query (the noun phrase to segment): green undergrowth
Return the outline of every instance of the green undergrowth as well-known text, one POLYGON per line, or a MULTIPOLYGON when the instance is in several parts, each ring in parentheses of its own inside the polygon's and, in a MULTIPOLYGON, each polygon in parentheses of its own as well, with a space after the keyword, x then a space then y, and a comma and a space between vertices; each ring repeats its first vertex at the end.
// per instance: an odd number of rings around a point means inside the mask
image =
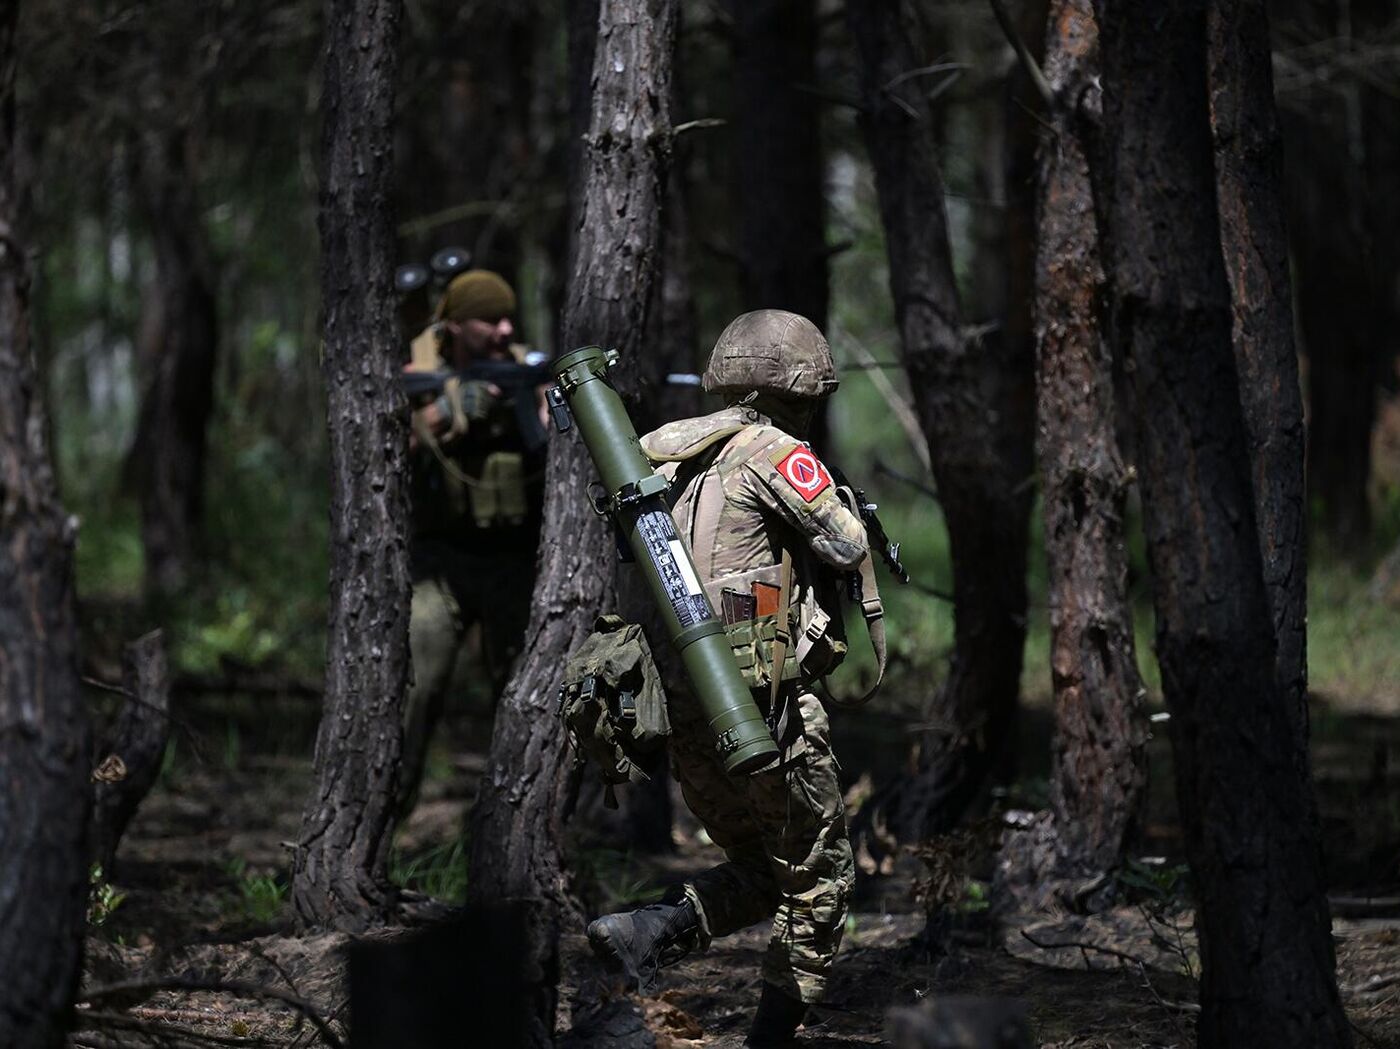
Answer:
POLYGON ((467 889, 467 850, 465 841, 459 837, 454 840, 411 852, 396 847, 390 853, 390 880, 401 888, 418 892, 447 903, 460 904, 465 902, 467 889))

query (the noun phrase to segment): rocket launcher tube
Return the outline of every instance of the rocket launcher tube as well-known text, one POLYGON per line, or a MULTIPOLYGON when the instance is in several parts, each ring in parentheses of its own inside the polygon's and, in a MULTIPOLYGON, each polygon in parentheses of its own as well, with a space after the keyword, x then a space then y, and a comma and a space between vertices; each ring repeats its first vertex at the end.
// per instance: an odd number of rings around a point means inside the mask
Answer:
POLYGON ((608 499, 608 511, 622 531, 665 622, 671 642, 680 655, 687 676, 716 739, 716 746, 727 773, 751 773, 777 757, 777 747, 734 658, 721 621, 717 618, 663 497, 667 482, 652 469, 620 397, 604 378, 617 353, 586 346, 557 360, 552 368, 572 417, 597 468, 608 499))

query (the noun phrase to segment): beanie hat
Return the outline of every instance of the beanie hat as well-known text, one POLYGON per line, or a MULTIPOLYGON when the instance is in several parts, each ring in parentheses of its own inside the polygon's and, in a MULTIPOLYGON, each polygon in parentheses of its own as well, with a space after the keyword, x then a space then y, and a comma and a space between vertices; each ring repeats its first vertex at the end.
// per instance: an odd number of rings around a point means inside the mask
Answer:
POLYGON ((437 319, 458 322, 475 319, 492 320, 513 315, 517 308, 516 295, 510 285, 497 273, 479 268, 458 274, 448 285, 438 306, 437 319))

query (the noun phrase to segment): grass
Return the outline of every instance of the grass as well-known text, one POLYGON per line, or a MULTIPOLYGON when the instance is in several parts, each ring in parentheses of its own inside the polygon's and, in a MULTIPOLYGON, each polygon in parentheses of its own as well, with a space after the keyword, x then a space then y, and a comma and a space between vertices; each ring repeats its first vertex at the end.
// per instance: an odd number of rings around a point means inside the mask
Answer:
POLYGON ((245 859, 235 858, 226 864, 226 870, 235 881, 235 891, 224 908, 232 916, 237 916, 259 925, 273 924, 281 917, 289 885, 282 877, 274 874, 249 872, 245 859))
POLYGON ((402 888, 422 893, 435 899, 454 904, 465 903, 467 888, 467 859, 466 842, 460 838, 410 855, 395 847, 390 856, 390 880, 402 888))

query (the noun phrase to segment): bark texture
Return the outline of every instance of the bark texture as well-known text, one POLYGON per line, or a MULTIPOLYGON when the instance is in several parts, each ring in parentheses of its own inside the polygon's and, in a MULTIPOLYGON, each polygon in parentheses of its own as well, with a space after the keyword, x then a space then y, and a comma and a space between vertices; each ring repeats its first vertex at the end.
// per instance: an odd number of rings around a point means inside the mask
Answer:
MULTIPOLYGON (((591 508, 585 491, 595 472, 575 429, 551 441, 540 569, 522 658, 498 708, 488 769, 472 819, 469 891, 473 903, 508 905, 522 902, 532 919, 529 966, 538 980, 531 998, 528 1045, 551 1045, 555 1009, 558 923, 571 914, 560 856, 568 758, 554 703, 564 658, 589 633, 594 617, 614 604, 615 542, 591 508)), ((562 327, 564 349, 593 344, 617 347, 624 357, 615 377, 623 391, 634 389, 659 248, 670 125, 670 66, 676 15, 674 0, 602 0, 592 26, 585 21, 591 4, 580 4, 571 25, 571 56, 590 61, 591 77, 572 76, 577 91, 587 91, 589 119, 579 156, 574 207, 571 275, 562 327), (591 49, 582 38, 597 35, 591 49)))
POLYGON ((60 506, 51 465, 28 326, 29 282, 25 251, 15 235, 16 216, 14 91, 16 3, 0 5, 0 857, 0 1044, 15 1049, 50 1049, 61 1045, 79 975, 87 888, 88 728, 79 690, 72 566, 73 525, 60 506))
POLYGON ((1232 346, 1233 311, 1221 251, 1207 91, 1207 0, 1096 0, 1102 43, 1104 108, 1102 184, 1096 185, 1106 267, 1112 281, 1113 335, 1133 377, 1146 534, 1154 585, 1158 656, 1172 719, 1177 787, 1186 845, 1196 884, 1202 963, 1198 1041, 1202 1049, 1253 1044, 1314 1049, 1351 1044, 1336 988, 1334 957, 1316 830, 1316 810, 1298 721, 1276 677, 1272 619, 1256 527, 1247 440, 1232 346))
POLYGON ((190 574, 202 520, 207 425, 213 405, 218 332, 215 291, 195 189, 196 180, 186 133, 176 127, 146 131, 141 144, 138 187, 154 248, 155 274, 144 300, 140 349, 144 373, 137 431, 128 461, 140 498, 146 589, 154 597, 170 596, 182 589, 190 574))
POLYGON ((327 0, 320 214, 325 376, 330 443, 331 525, 330 601, 324 707, 314 755, 316 785, 307 805, 293 868, 292 900, 303 925, 358 930, 388 920, 397 897, 387 877, 395 781, 401 745, 401 709, 409 671, 408 630, 410 587, 408 564, 407 415, 397 379, 399 351, 391 277, 393 253, 391 124, 397 68, 396 40, 401 9, 400 0, 327 0))
POLYGON ((1119 867, 1139 814, 1145 780, 1146 725, 1127 588, 1125 500, 1132 475, 1125 465, 1115 435, 1116 401, 1110 349, 1101 332, 1098 312, 1104 285, 1089 168, 1089 134, 1099 115, 1098 33, 1090 0, 1054 0, 1049 15, 1043 69, 1056 98, 1040 153, 1036 287, 1038 417, 1051 630, 1051 672, 1055 709, 1050 826, 1038 825, 1024 844, 1032 846, 1013 877, 1017 897, 1078 907, 1105 901, 1102 876, 1119 867))
POLYGON ((117 848, 129 821, 157 778, 170 732, 170 680, 162 632, 154 631, 123 647, 123 685, 128 697, 95 757, 92 858, 110 878, 117 848))
POLYGON ((829 297, 825 217, 824 177, 819 100, 810 87, 816 83, 817 6, 815 0, 730 0, 735 46, 735 154, 738 185, 738 242, 742 273, 742 298, 746 309, 775 308, 797 312, 825 329, 829 297))
POLYGON ((896 790, 888 814, 892 830, 911 841, 946 830, 956 822, 1007 752, 1017 707, 1026 611, 1025 571, 1031 498, 1033 386, 1028 359, 1008 341, 980 343, 964 340, 950 249, 934 126, 917 76, 905 76, 927 64, 918 50, 919 33, 906 0, 873 0, 847 6, 848 22, 858 50, 864 105, 861 122, 874 167, 904 361, 910 376, 920 422, 928 443, 953 557, 955 645, 948 676, 932 700, 926 721, 936 726, 921 741, 916 773, 896 790))
POLYGON ((1273 617, 1277 680, 1306 737, 1306 510, 1304 480, 1305 437, 1301 388, 1293 328, 1293 308, 1282 186, 1282 152, 1274 97, 1268 12, 1263 0, 1219 0, 1210 8, 1209 79, 1221 240, 1233 311, 1233 340, 1244 421, 1249 441, 1255 512, 1266 588, 1273 617))

